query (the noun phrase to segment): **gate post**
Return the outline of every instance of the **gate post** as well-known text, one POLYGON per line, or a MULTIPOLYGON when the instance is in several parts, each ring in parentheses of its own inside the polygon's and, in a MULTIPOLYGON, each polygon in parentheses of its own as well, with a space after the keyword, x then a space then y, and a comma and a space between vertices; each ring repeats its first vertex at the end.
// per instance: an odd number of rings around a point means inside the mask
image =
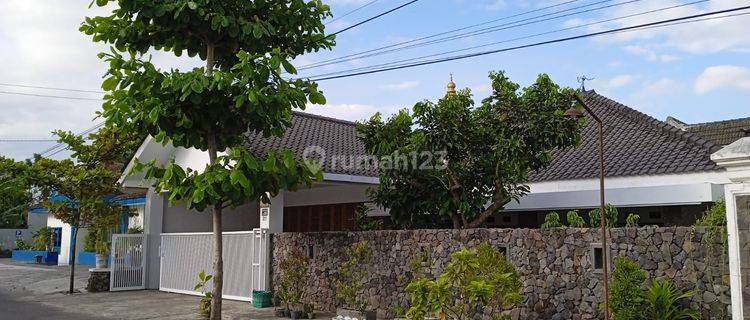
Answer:
POLYGON ((730 277, 731 307, 732 319, 741 320, 750 315, 750 137, 745 137, 725 147, 711 155, 711 159, 720 166, 726 168, 728 176, 731 182, 725 186, 726 214, 727 218, 728 250, 730 277))
POLYGON ((162 195, 154 192, 153 188, 149 188, 146 195, 146 202, 143 222, 144 224, 143 232, 146 237, 147 244, 146 257, 146 289, 159 289, 160 269, 161 251, 160 251, 163 220, 164 204, 165 200, 162 195))

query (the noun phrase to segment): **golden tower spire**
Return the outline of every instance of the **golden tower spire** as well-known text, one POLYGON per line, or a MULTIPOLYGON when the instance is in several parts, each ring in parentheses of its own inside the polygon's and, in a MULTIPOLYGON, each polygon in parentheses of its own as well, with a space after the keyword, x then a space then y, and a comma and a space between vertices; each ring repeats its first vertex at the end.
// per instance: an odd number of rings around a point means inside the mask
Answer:
POLYGON ((456 85, 453 81, 453 77, 451 72, 450 77, 450 81, 447 85, 447 95, 454 95, 456 92, 456 85))

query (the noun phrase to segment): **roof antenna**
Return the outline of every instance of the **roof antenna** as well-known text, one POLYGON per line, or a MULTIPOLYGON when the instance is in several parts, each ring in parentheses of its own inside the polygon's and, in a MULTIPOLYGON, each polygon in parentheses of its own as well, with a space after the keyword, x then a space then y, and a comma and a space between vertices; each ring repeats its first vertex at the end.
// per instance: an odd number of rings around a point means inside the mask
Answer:
POLYGON ((588 78, 587 76, 583 75, 578 77, 577 78, 577 82, 581 84, 581 89, 582 91, 586 91, 585 85, 585 81, 590 80, 594 80, 594 78, 588 78))

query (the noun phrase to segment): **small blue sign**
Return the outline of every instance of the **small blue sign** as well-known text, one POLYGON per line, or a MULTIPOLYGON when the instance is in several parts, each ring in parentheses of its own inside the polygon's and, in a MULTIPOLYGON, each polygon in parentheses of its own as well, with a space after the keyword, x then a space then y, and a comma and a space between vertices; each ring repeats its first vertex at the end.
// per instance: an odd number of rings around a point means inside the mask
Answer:
POLYGON ((15 236, 17 237, 21 237, 22 235, 22 230, 16 230, 15 232, 15 236))

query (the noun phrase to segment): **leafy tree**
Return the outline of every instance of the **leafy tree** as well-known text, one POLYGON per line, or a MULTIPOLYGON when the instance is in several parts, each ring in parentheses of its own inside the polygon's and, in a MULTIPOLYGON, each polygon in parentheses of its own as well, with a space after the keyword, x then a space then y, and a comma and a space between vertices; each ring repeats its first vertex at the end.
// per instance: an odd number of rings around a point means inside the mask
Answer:
POLYGON ((560 215, 556 212, 551 212, 546 215, 545 214, 545 219, 543 223, 540 225, 541 229, 559 228, 564 226, 560 220, 560 215))
MULTIPOLYGON (((77 237, 79 228, 89 227, 93 230, 116 224, 122 212, 122 207, 107 200, 107 197, 119 193, 118 181, 123 161, 135 148, 139 140, 138 136, 111 126, 107 126, 99 131, 88 136, 93 142, 88 145, 83 137, 64 131, 55 131, 59 142, 66 144, 71 151, 71 159, 55 160, 40 157, 36 158, 30 170, 34 185, 44 199, 43 206, 55 217, 73 227, 72 246, 72 258, 75 262, 77 251, 77 237)), ((69 292, 73 293, 75 266, 73 262, 70 272, 69 292)))
POLYGON ((643 313, 643 308, 645 301, 643 286, 646 280, 646 272, 635 262, 623 256, 615 258, 614 263, 615 267, 612 273, 612 282, 610 286, 609 306, 614 320, 636 320, 645 319, 643 313))
MULTIPOLYGON (((605 207, 605 215, 607 226, 608 228, 612 228, 616 227, 617 223, 618 215, 618 210, 612 204, 607 204, 605 207)), ((588 212, 590 226, 593 228, 597 228, 601 226, 600 209, 597 208, 588 212)))
POLYGON ((586 223, 584 219, 578 214, 577 210, 570 210, 572 211, 568 211, 566 217, 569 227, 574 228, 584 228, 586 227, 586 223))
POLYGON ((521 288, 522 284, 514 268, 505 260, 505 256, 486 242, 474 249, 462 249, 451 254, 451 260, 446 267, 443 273, 436 279, 423 278, 412 281, 407 287, 407 291, 411 293, 411 306, 406 314, 411 319, 423 319, 433 313, 440 315, 440 319, 471 319, 475 312, 483 312, 485 308, 505 309, 517 306, 523 299, 521 288))
POLYGON ((30 190, 28 175, 28 168, 29 164, 26 162, 18 162, 11 159, 0 156, 0 228, 20 228, 27 224, 26 214, 32 201, 32 194, 30 190))
MULTIPOLYGON (((99 54, 109 63, 109 72, 101 87, 107 91, 102 113, 108 122, 138 132, 151 135, 157 142, 170 143, 177 147, 194 148, 208 152, 210 164, 197 170, 182 168, 173 162, 162 166, 152 163, 137 165, 136 170, 146 170, 146 177, 157 191, 170 190, 169 201, 184 201, 190 209, 211 210, 214 235, 213 287, 211 319, 220 319, 223 282, 223 270, 221 229, 223 209, 276 195, 280 189, 295 189, 322 177, 319 168, 307 163, 297 163, 291 152, 269 152, 265 158, 259 157, 242 147, 247 133, 252 132, 281 136, 290 122, 293 108, 304 109, 307 103, 324 104, 325 99, 315 83, 300 79, 289 80, 282 77, 282 68, 291 75, 297 72, 289 61, 302 54, 332 47, 335 38, 325 35, 321 20, 331 15, 329 7, 318 0, 263 0, 253 1, 231 0, 222 1, 194 0, 165 1, 161 0, 118 0, 111 15, 87 18, 80 30, 97 41, 114 45, 111 52, 99 54), (144 57, 150 50, 162 50, 179 56, 186 52, 191 57, 199 56, 206 66, 186 71, 176 70, 162 71, 144 57)), ((104 6, 113 1, 96 0, 97 5, 104 6)))
POLYGON ((489 76, 494 92, 476 108, 469 89, 446 95, 436 103, 425 101, 414 104, 411 115, 406 109, 384 122, 378 113, 367 122, 357 125, 367 151, 380 160, 380 184, 371 197, 379 204, 390 209, 390 215, 398 225, 411 226, 424 215, 440 221, 450 221, 454 228, 477 228, 489 217, 503 209, 504 205, 528 193, 527 181, 530 173, 548 166, 552 159, 551 150, 573 146, 580 142, 579 128, 583 120, 567 119, 563 113, 572 106, 574 89, 558 87, 547 75, 540 75, 534 84, 523 89, 517 84, 510 81, 503 72, 492 72, 489 76))

